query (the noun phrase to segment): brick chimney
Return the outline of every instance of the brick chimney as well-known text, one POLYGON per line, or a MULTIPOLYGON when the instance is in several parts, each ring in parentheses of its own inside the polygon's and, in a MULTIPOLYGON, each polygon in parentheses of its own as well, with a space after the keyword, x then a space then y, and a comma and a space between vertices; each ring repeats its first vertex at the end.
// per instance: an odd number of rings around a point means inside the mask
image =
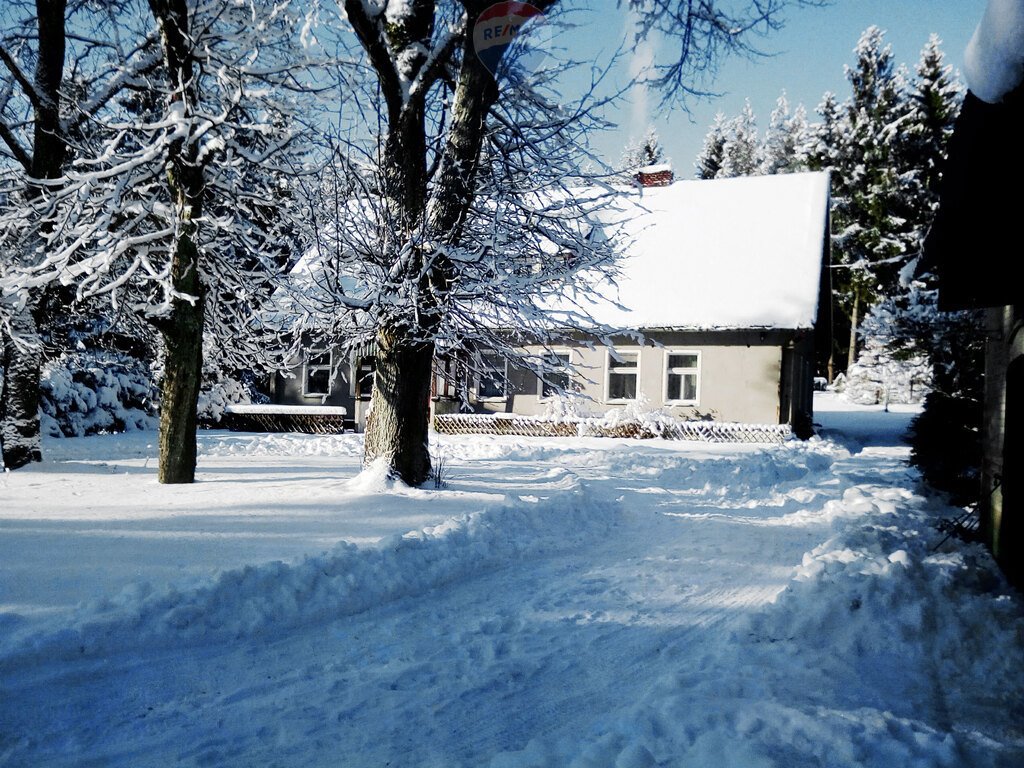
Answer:
POLYGON ((674 176, 671 166, 667 164, 656 164, 642 167, 637 170, 635 178, 639 185, 643 187, 655 187, 668 186, 673 182, 674 176))

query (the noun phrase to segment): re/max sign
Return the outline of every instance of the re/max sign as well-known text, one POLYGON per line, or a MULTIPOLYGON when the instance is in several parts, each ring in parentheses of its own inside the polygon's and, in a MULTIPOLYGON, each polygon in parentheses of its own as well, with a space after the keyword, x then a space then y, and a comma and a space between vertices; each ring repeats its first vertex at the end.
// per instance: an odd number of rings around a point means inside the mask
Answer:
POLYGON ((498 25, 491 27, 485 27, 481 30, 483 40, 494 40, 509 37, 514 37, 518 32, 523 24, 506 24, 504 25, 498 25))

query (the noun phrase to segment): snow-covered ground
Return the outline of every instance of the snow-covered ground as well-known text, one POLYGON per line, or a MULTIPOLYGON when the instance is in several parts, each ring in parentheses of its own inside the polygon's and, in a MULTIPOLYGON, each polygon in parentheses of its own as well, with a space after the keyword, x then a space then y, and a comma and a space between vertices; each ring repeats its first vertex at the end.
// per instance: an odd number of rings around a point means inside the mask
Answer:
POLYGON ((1018 766, 1024 764, 1024 612, 980 548, 942 540, 933 523, 953 511, 921 496, 898 438, 913 413, 845 406, 824 395, 817 403, 823 438, 771 447, 596 439, 449 438, 433 447, 448 465, 448 489, 419 491, 389 485, 371 472, 359 474, 360 438, 206 433, 201 438, 200 483, 169 488, 156 484, 152 433, 49 441, 44 465, 0 476, 0 766, 215 766, 1018 766))

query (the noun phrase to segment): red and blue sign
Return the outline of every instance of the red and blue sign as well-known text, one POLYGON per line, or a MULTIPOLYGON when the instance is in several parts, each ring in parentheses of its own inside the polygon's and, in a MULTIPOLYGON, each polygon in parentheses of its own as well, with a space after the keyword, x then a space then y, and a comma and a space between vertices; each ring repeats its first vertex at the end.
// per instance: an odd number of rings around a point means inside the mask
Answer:
POLYGON ((491 73, 496 75, 503 56, 510 46, 515 42, 523 27, 530 20, 536 18, 538 22, 543 21, 543 13, 532 4, 521 2, 500 2, 484 10, 475 23, 473 33, 473 41, 476 54, 491 73))

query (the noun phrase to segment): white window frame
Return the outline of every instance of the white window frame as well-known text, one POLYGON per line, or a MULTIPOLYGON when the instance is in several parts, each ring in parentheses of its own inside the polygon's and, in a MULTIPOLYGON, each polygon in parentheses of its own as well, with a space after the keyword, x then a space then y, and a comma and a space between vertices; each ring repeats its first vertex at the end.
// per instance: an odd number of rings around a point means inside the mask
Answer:
POLYGON ((605 358, 604 381, 604 402, 608 404, 621 404, 635 402, 642 395, 641 384, 641 367, 643 355, 641 347, 616 347, 615 352, 621 355, 636 355, 636 368, 627 368, 623 370, 616 370, 622 367, 614 356, 612 350, 606 349, 605 358), (610 398, 610 378, 613 373, 627 373, 632 371, 636 378, 635 398, 610 398))
MULTIPOLYGON (((564 355, 567 358, 564 372, 567 377, 568 381, 567 391, 571 391, 573 387, 572 364, 573 366, 573 350, 568 348, 554 348, 543 354, 542 357, 546 357, 549 353, 556 356, 560 356, 564 355)), ((551 400, 553 395, 544 396, 544 381, 541 376, 537 376, 537 387, 536 394, 540 402, 547 402, 551 400)))
POLYGON ((333 350, 329 349, 321 350, 309 350, 306 355, 303 364, 302 387, 302 393, 304 397, 329 397, 333 391, 333 373, 334 365, 333 350), (310 371, 326 370, 328 375, 327 392, 310 392, 308 389, 310 371), (325 354, 329 357, 327 365, 310 365, 311 358, 325 354))
MULTIPOLYGON (((666 349, 664 353, 663 388, 663 401, 666 405, 679 406, 689 406, 698 405, 700 401, 701 389, 702 355, 700 350, 688 349, 666 349), (695 393, 695 399, 669 399, 669 376, 672 374, 684 375, 692 374, 696 376, 695 393), (671 355, 691 355, 696 356, 696 365, 692 367, 670 367, 669 363, 671 355)), ((680 393, 684 392, 681 385, 680 393)))
MULTIPOLYGON (((478 402, 505 402, 508 398, 508 390, 510 386, 508 366, 508 360, 504 355, 492 350, 486 350, 487 354, 500 357, 503 364, 501 385, 504 391, 501 395, 483 396, 481 393, 481 371, 477 372, 475 378, 475 394, 478 402)), ((486 351, 480 351, 480 366, 483 367, 483 357, 486 351)))

